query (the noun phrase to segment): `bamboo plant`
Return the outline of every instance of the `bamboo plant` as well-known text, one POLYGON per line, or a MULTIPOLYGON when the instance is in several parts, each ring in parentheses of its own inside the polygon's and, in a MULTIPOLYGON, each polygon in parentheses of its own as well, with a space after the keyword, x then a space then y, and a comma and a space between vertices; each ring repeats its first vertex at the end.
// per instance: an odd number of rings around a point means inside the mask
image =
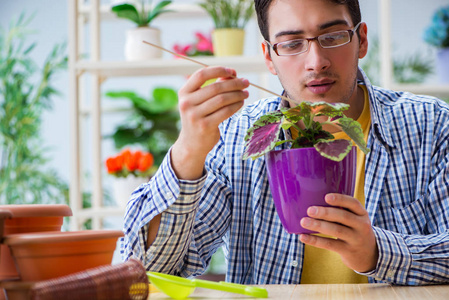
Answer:
POLYGON ((66 67, 65 45, 56 45, 46 59, 41 69, 30 55, 37 43, 28 43, 30 32, 27 27, 32 18, 27 18, 23 13, 7 32, 2 30, 0 34, 0 143, 2 147, 0 153, 0 204, 67 203, 67 185, 59 176, 56 171, 48 168, 49 156, 48 149, 43 146, 43 141, 40 135, 43 113, 51 109, 52 100, 58 93, 52 84, 53 79, 58 72, 66 67))

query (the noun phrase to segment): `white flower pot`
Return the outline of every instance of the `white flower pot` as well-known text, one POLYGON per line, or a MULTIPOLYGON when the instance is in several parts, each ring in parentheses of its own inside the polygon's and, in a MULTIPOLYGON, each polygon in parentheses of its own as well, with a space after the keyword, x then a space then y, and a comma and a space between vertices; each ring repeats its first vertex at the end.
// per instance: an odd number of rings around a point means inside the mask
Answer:
POLYGON ((125 57, 129 61, 138 61, 161 58, 162 56, 162 50, 151 46, 144 43, 141 41, 147 41, 153 43, 157 45, 161 45, 160 30, 156 28, 148 27, 140 27, 131 29, 126 32, 125 57))
POLYGON ((444 84, 449 83, 449 48, 443 48, 438 50, 437 54, 436 69, 437 73, 440 83, 444 84))
POLYGON ((129 176, 125 178, 115 178, 114 183, 112 190, 114 199, 118 207, 125 208, 127 204, 131 197, 132 192, 138 187, 142 184, 148 182, 148 178, 129 176))

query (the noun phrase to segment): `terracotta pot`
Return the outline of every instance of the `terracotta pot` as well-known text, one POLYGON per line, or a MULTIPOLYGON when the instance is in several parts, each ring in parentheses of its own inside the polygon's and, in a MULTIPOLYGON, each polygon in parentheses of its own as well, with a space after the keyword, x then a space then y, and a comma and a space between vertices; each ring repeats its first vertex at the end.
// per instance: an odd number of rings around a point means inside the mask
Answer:
MULTIPOLYGON (((4 220, 4 227, 2 231, 3 235, 7 236, 11 234, 48 231, 60 231, 63 223, 63 216, 72 216, 72 212, 69 206, 60 204, 54 205, 37 204, 33 205, 0 205, 0 210, 9 212, 12 214, 12 218, 4 220)), ((18 278, 19 276, 9 249, 6 245, 0 245, 0 280, 18 278)))
MULTIPOLYGON (((12 217, 12 213, 10 211, 4 210, 0 210, 0 244, 1 242, 3 237, 4 231, 4 224, 6 220, 6 219, 10 219, 12 217)), ((1 248, 0 250, 1 251, 1 248)), ((0 253, 1 255, 1 252, 0 253)))
POLYGON ((9 235, 4 238, 4 243, 10 247, 18 268, 20 275, 21 281, 39 281, 59 277, 99 266, 111 264, 112 259, 118 237, 123 236, 123 232, 116 230, 88 230, 84 231, 64 232, 51 232, 33 233, 9 235))
MULTIPOLYGON (((3 239, 4 225, 5 220, 10 218, 12 217, 12 213, 8 211, 4 210, 0 210, 0 243, 1 243, 3 239)), ((0 287, 0 300, 6 299, 3 291, 0 287)), ((2 256, 3 246, 0 245, 0 257, 2 256)), ((9 254, 9 249, 7 249, 8 251, 9 254)))
POLYGON ((300 234, 303 233, 312 233, 311 231, 303 228, 300 224, 300 220, 307 215, 307 208, 313 205, 318 206, 330 206, 324 201, 324 196, 329 193, 339 193, 353 196, 354 191, 356 170, 356 149, 354 146, 350 153, 341 161, 337 162, 321 156, 315 148, 306 148, 271 151, 266 154, 266 163, 268 179, 276 210, 283 226, 288 233, 300 234))
POLYGON ((0 287, 5 290, 5 293, 7 296, 7 300, 28 300, 32 298, 31 289, 33 287, 34 283, 30 282, 10 281, 6 281, 4 282, 0 282, 0 287))

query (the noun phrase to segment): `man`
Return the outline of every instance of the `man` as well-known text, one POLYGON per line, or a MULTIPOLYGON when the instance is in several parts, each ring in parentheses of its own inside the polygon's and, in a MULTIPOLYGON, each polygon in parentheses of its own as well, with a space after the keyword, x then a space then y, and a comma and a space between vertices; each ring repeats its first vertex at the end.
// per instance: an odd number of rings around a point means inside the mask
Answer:
POLYGON ((217 247, 223 246, 227 260, 227 281, 246 284, 340 282, 384 282, 413 285, 449 282, 449 175, 449 108, 440 100, 373 87, 358 66, 358 60, 366 55, 368 46, 366 24, 362 22, 357 0, 256 0, 255 5, 260 28, 265 41, 262 45, 266 64, 270 72, 278 76, 291 103, 283 102, 278 98, 266 98, 238 112, 247 96, 248 80, 236 78, 235 71, 221 67, 204 68, 193 75, 179 92, 182 131, 154 179, 133 193, 125 219, 124 258, 135 257, 141 260, 147 269, 185 276, 200 275, 206 268, 217 247), (326 200, 332 207, 313 207, 308 210, 309 217, 299 220, 303 227, 318 231, 321 235, 290 235, 283 229, 275 210, 267 182, 264 158, 242 161, 245 132, 260 116, 281 106, 291 106, 304 99, 310 101, 341 102, 351 104, 346 116, 361 121, 370 154, 358 156, 358 180, 354 197, 332 194, 326 195, 326 200), (201 89, 202 83, 213 78, 221 78, 218 82, 201 89))

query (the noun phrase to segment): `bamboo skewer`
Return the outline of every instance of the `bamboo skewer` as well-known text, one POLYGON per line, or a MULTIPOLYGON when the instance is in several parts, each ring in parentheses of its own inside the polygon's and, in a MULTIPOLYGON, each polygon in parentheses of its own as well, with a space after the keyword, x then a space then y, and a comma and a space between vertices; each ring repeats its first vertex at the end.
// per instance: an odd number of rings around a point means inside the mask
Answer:
MULTIPOLYGON (((154 47, 186 60, 187 60, 200 65, 204 67, 209 67, 209 65, 203 63, 186 56, 177 53, 173 51, 167 49, 155 44, 151 43, 147 41, 141 41, 146 44, 154 47)), ((249 82, 250 85, 256 88, 261 90, 285 100, 290 101, 292 100, 284 96, 278 94, 253 83, 249 82)))

